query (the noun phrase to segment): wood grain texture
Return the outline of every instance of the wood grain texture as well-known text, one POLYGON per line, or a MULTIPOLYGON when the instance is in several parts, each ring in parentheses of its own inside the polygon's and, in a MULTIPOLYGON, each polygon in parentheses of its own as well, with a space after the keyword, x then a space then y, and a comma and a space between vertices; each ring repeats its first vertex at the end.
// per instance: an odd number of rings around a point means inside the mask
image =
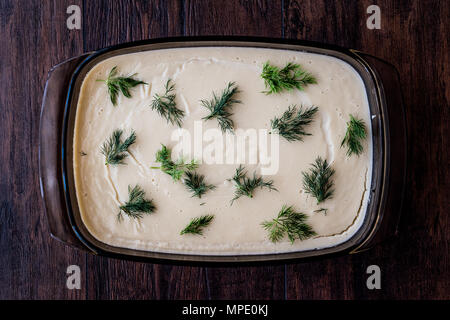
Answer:
POLYGON ((449 190, 449 107, 450 88, 449 87, 448 39, 449 25, 445 22, 450 14, 448 2, 431 1, 423 2, 388 1, 378 2, 381 12, 381 30, 370 30, 366 29, 366 9, 373 1, 349 2, 337 2, 331 6, 326 1, 285 1, 284 14, 286 37, 331 43, 360 50, 391 62, 400 73, 407 119, 408 145, 408 175, 405 204, 402 214, 400 236, 397 242, 380 246, 368 252, 358 255, 326 260, 319 264, 327 276, 317 272, 317 264, 309 263, 289 266, 287 278, 295 278, 302 274, 309 274, 309 280, 288 287, 288 298, 416 298, 449 297, 450 283, 447 275, 449 271, 448 242, 449 236, 444 232, 450 228, 448 217, 450 206, 445 190, 449 190), (371 264, 378 264, 383 272, 383 290, 368 291, 365 287, 365 269, 371 264), (330 290, 337 279, 346 281, 346 290, 330 290), (318 290, 316 283, 325 280, 329 283, 318 290))
POLYGON ((21 1, 3 0, 0 4, 1 45, 0 50, 0 124, 0 247, 2 251, 0 262, 0 298, 102 299, 388 299, 450 298, 449 221, 450 199, 449 147, 450 99, 448 42, 450 7, 448 1, 375 1, 381 10, 381 30, 366 29, 367 8, 373 1, 283 0, 279 1, 257 0, 202 1, 76 0, 21 1), (228 267, 198 267, 129 262, 89 255, 50 239, 44 210, 40 197, 38 174, 38 144, 40 107, 47 73, 50 67, 72 56, 114 44, 143 39, 184 35, 242 35, 293 38, 318 41, 358 49, 391 62, 398 69, 402 83, 408 130, 408 179, 405 205, 402 214, 400 237, 361 254, 283 265, 228 267), (82 271, 82 290, 66 290, 66 267, 72 264, 79 265, 82 271), (380 265, 382 272, 382 290, 368 290, 366 286, 366 267, 372 264, 380 265), (79 5, 82 11, 82 30, 66 29, 66 7, 73 4, 79 5))
POLYGON ((2 2, 0 11, 2 28, 0 52, 2 89, 0 96, 1 120, 0 133, 2 149, 0 153, 1 170, 0 189, 0 247, 2 251, 0 262, 0 281, 1 285, 0 298, 36 298, 50 296, 57 298, 83 298, 85 289, 78 291, 67 290, 65 286, 67 266, 73 264, 84 265, 86 257, 84 253, 78 252, 50 239, 45 215, 39 192, 38 169, 38 146, 40 105, 46 77, 49 67, 69 57, 83 53, 81 34, 69 33, 65 24, 67 6, 78 1, 33 2, 25 1, 2 2))
MULTIPOLYGON (((187 268, 176 266, 155 265, 113 260, 89 255, 87 269, 95 268, 95 272, 89 272, 87 287, 89 299, 191 299, 204 297, 206 293, 206 281, 204 268, 198 267, 187 268), (107 270, 107 276, 104 275, 102 270, 107 270), (195 286, 189 285, 196 280, 195 286), (102 269, 97 269, 98 262, 102 269)), ((154 1, 150 2, 134 1, 85 1, 83 8, 84 26, 83 30, 85 51, 93 50, 115 44, 151 38, 157 38, 182 35, 184 26, 184 9, 181 2, 154 1)))
POLYGON ((186 35, 192 36, 201 35, 221 35, 282 37, 282 9, 280 1, 260 0, 219 1, 201 0, 186 0, 185 7, 186 12, 185 15, 186 23, 185 25, 186 35))
MULTIPOLYGON (((281 37, 282 30, 281 13, 281 2, 271 1, 223 1, 220 6, 214 1, 187 1, 185 5, 186 11, 186 26, 185 30, 186 34, 191 36, 200 35, 247 35, 273 37, 281 37)), ((242 299, 283 299, 285 294, 284 277, 284 266, 272 266, 274 267, 206 268, 209 298, 214 299, 232 299, 238 297, 242 299)))

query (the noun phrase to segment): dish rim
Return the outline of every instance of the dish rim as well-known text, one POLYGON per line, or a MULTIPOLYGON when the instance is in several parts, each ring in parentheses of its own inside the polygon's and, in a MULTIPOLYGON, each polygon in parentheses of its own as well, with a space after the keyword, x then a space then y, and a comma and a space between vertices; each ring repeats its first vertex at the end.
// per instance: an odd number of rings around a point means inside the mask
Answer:
POLYGON ((61 158, 62 182, 67 213, 71 227, 78 239, 94 253, 116 258, 129 259, 160 260, 184 262, 256 262, 288 260, 354 252, 373 236, 384 210, 386 199, 385 193, 386 185, 389 180, 389 167, 385 164, 389 163, 389 154, 388 123, 385 98, 382 85, 375 72, 365 60, 354 50, 307 41, 263 38, 231 37, 184 37, 182 38, 166 38, 137 41, 108 47, 95 51, 89 55, 77 66, 70 79, 64 107, 63 125, 61 139, 61 158), (324 54, 340 59, 349 64, 360 76, 365 86, 371 119, 373 148, 371 185, 366 189, 369 193, 366 211, 363 223, 353 235, 343 242, 327 248, 277 253, 265 253, 234 255, 222 255, 158 252, 112 246, 98 240, 88 231, 81 218, 79 210, 74 181, 73 166, 73 133, 79 90, 85 75, 92 66, 112 56, 143 51, 174 48, 197 47, 213 47, 247 47, 299 51, 324 54))

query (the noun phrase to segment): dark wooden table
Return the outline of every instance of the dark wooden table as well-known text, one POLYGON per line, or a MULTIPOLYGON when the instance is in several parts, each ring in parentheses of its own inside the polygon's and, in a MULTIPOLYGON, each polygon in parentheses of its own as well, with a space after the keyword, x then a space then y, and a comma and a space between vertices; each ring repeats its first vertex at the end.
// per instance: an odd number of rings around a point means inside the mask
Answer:
POLYGON ((138 1, 38 0, 34 1, 0 0, 1 33, 0 60, 0 174, 0 298, 101 299, 207 299, 233 298, 242 299, 392 299, 450 298, 449 228, 450 190, 449 152, 450 118, 449 100, 450 96, 449 67, 450 2, 446 1, 335 1, 233 1, 138 1), (176 266, 122 261, 93 256, 65 246, 51 239, 40 195, 38 176, 38 141, 40 108, 46 76, 49 69, 59 62, 84 52, 115 44, 142 39, 184 35, 244 35, 313 40, 361 50, 387 60, 397 67, 402 81, 409 139, 407 191, 399 238, 361 254, 301 263, 224 268, 176 266), (80 265, 82 274, 82 290, 68 290, 65 285, 67 265, 80 265), (366 286, 366 267, 372 264, 379 265, 382 272, 382 290, 368 290, 366 286), (69 30, 66 26, 67 6, 77 4, 82 12, 82 30, 69 30), (366 27, 367 7, 374 3, 381 8, 381 29, 370 30, 366 27))

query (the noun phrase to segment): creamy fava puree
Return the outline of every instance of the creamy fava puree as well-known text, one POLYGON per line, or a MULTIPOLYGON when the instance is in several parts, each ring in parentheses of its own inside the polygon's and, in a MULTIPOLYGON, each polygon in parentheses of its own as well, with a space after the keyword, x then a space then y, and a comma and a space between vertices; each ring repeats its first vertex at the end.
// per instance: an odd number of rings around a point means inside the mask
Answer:
POLYGON ((364 152, 358 156, 346 156, 347 149, 341 146, 350 113, 365 121, 367 136, 371 137, 369 107, 364 83, 357 72, 347 63, 330 56, 285 50, 231 47, 201 47, 150 51, 116 56, 100 62, 91 69, 83 80, 78 101, 75 127, 73 160, 77 198, 83 223, 95 238, 109 245, 149 251, 195 254, 233 255, 275 253, 326 248, 346 241, 360 228, 366 212, 372 167, 372 140, 368 138, 363 142, 364 152), (205 180, 217 187, 199 198, 193 197, 181 182, 174 182, 169 175, 153 167, 161 165, 155 161, 155 153, 164 145, 174 149, 182 132, 189 134, 192 158, 202 161, 197 171, 205 176, 205 180), (261 223, 276 217, 283 205, 291 205, 308 216, 307 222, 317 234, 308 239, 291 243, 287 237, 276 243, 271 242, 261 223), (265 140, 258 133, 270 131, 270 120, 286 111, 291 104, 304 107, 317 106, 318 110, 312 123, 305 127, 309 135, 298 141, 289 142, 280 135, 277 145, 269 134, 265 140), (266 95, 264 82, 260 75, 265 61, 282 68, 288 62, 296 63, 315 76, 318 84, 311 84, 302 89, 266 95), (240 91, 236 96, 242 103, 231 106, 235 134, 226 136, 219 130, 216 120, 201 120, 210 112, 200 103, 201 99, 210 100, 213 92, 219 95, 229 82, 235 82, 240 91), (319 204, 303 187, 302 172, 307 172, 318 155, 327 160, 335 171, 333 197, 319 204), (150 107, 154 94, 163 94, 165 82, 170 78, 175 85, 177 107, 185 111, 182 128, 170 124, 150 107), (241 162, 251 178, 254 170, 258 176, 263 173, 262 169, 272 167, 262 177, 266 180, 272 180, 277 191, 256 188, 253 198, 243 196, 232 203, 235 187, 231 179, 241 162), (101 147, 115 129, 123 129, 123 140, 133 129, 137 137, 122 165, 106 165, 101 147), (123 219, 117 220, 118 208, 128 200, 128 186, 139 185, 157 208, 154 212, 136 220, 123 214, 123 219), (105 83, 95 80, 107 78, 109 71, 116 65, 120 74, 130 75, 147 83, 131 89, 131 99, 118 94, 117 106, 112 106, 105 83), (257 147, 245 147, 246 156, 240 158, 227 148, 227 139, 237 139, 241 134, 248 130, 247 142, 251 135, 251 130, 256 130, 258 142, 257 147), (203 230, 203 235, 179 234, 191 219, 206 214, 213 214, 215 219, 203 230), (223 137, 222 150, 211 148, 212 141, 220 141, 223 137), (262 151, 263 141, 269 145, 264 164, 262 151), (211 161, 212 155, 219 159, 222 153, 224 161, 211 161), (252 150, 257 157, 251 161, 252 150), (328 210, 314 212, 322 208, 328 210))

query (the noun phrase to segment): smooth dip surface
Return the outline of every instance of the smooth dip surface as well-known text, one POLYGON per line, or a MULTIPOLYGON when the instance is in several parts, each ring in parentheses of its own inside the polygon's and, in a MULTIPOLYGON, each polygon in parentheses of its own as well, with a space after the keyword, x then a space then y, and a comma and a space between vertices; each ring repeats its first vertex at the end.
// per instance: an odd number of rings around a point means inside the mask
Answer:
MULTIPOLYGON (((369 108, 364 84, 356 71, 347 63, 329 56, 284 50, 231 47, 203 47, 149 51, 112 57, 97 64, 88 73, 82 83, 76 116, 73 159, 77 197, 83 223, 96 239, 110 245, 141 250, 190 254, 209 254, 230 255, 272 253, 318 249, 336 245, 349 239, 360 227, 366 211, 372 168, 372 140, 368 138, 364 142, 364 152, 359 156, 346 156, 346 148, 340 148, 350 114, 363 119, 366 125, 367 136, 371 137, 369 108), (234 129, 270 130, 270 120, 282 114, 291 105, 316 106, 320 109, 306 131, 311 134, 300 141, 289 142, 279 137, 279 156, 274 148, 267 147, 273 154, 272 164, 278 161, 278 172, 262 177, 273 180, 278 192, 257 188, 253 198, 241 197, 231 205, 235 187, 230 181, 240 163, 236 160, 232 163, 210 163, 204 159, 198 170, 216 189, 208 192, 200 198, 193 198, 182 182, 173 182, 169 175, 151 166, 160 166, 155 161, 155 154, 164 144, 173 149, 178 143, 174 139, 181 130, 168 123, 149 107, 155 93, 163 94, 168 77, 176 84, 176 105, 186 112, 182 128, 190 133, 193 147, 198 139, 201 126, 200 144, 207 155, 212 138, 223 138, 216 120, 202 121, 209 111, 199 103, 201 99, 210 99, 213 92, 220 93, 230 81, 235 81, 241 92, 235 97, 243 102, 232 106, 234 129), (318 235, 292 244, 287 238, 273 244, 261 225, 262 221, 274 219, 284 204, 293 206, 298 211, 308 215, 308 222, 318 235), (302 91, 296 90, 268 95, 264 94, 265 87, 260 75, 265 61, 280 67, 289 62, 297 63, 316 77, 318 83, 309 85, 302 91), (309 169, 318 155, 327 160, 335 170, 333 197, 318 205, 316 199, 303 191, 302 172, 309 169), (116 128, 124 130, 123 139, 134 129, 138 140, 129 148, 130 154, 125 160, 126 165, 106 166, 104 157, 100 151, 101 146, 116 128), (157 208, 155 212, 138 220, 123 215, 123 220, 118 221, 119 206, 128 200, 128 186, 137 184, 142 187, 148 199, 152 199, 157 208), (95 80, 107 78, 109 72, 116 65, 120 75, 131 75, 148 83, 131 89, 131 99, 119 94, 116 108, 110 101, 105 83, 95 80), (194 218, 204 214, 212 214, 216 217, 201 236, 192 234, 180 235, 180 231, 194 218), (321 208, 328 209, 326 214, 314 211, 321 208)), ((250 175, 269 165, 261 163, 260 155, 256 164, 249 163, 249 151, 243 164, 250 175)), ((223 158, 231 152, 223 143, 223 158)))

